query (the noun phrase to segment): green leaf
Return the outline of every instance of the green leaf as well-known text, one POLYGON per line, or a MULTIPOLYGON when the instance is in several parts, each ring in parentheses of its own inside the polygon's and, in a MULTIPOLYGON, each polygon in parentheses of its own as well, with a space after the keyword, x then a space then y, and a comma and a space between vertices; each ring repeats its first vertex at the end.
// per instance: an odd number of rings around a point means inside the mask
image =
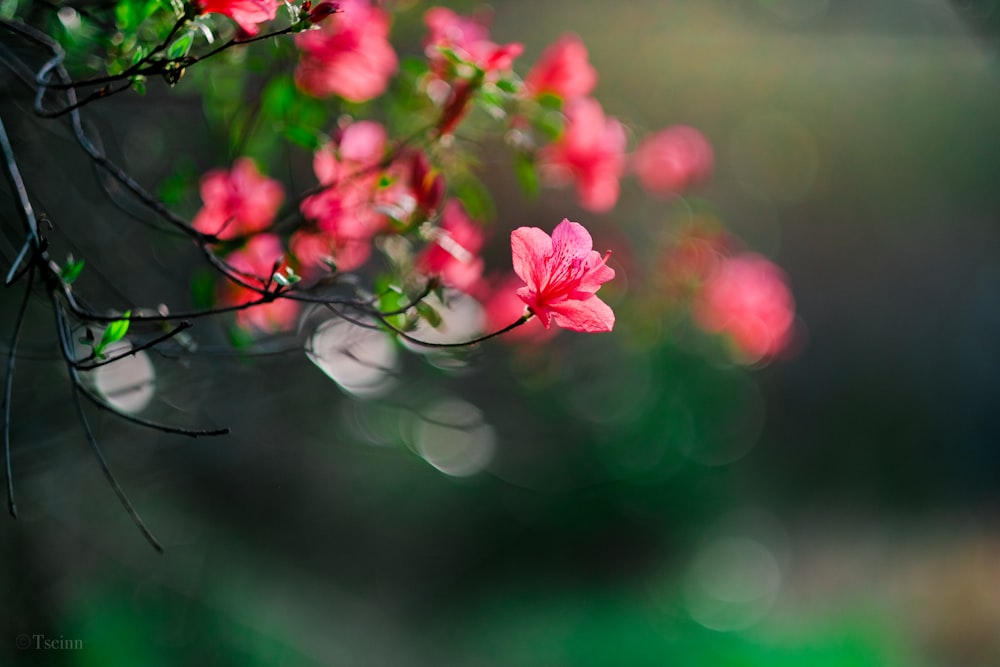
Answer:
POLYGON ((193 43, 194 37, 194 33, 190 31, 185 33, 177 39, 168 47, 167 54, 168 59, 173 60, 181 58, 187 55, 193 43))
POLYGON ((517 93, 520 87, 519 83, 510 79, 503 78, 497 81, 495 85, 502 91, 509 94, 517 93))
POLYGON ((102 351, 109 345, 122 339, 126 334, 129 328, 131 311, 129 310, 124 313, 122 318, 111 322, 104 331, 100 342, 98 346, 102 351))
POLYGON ((550 141, 554 141, 562 135, 566 121, 564 116, 559 111, 553 111, 543 110, 532 119, 534 128, 543 136, 550 141))
POLYGON ((533 198, 538 196, 539 192, 539 178, 537 169, 532 155, 520 151, 515 157, 514 166, 517 179, 519 184, 526 195, 533 198))
POLYGON ((432 327, 436 329, 440 327, 443 320, 437 310, 425 302, 421 301, 416 304, 416 308, 421 318, 428 322, 432 327))
POLYGON ((495 209, 489 189, 479 180, 470 174, 453 181, 456 196, 460 200, 469 216, 480 221, 488 221, 493 219, 495 215, 495 209))
POLYGON ((64 284, 69 285, 73 283, 79 276, 82 271, 84 264, 84 259, 74 260, 71 254, 67 260, 67 264, 60 269, 60 276, 64 284))
POLYGON ((537 102, 541 107, 552 110, 561 111, 563 107, 563 99, 559 96, 549 93, 543 93, 537 97, 537 102))

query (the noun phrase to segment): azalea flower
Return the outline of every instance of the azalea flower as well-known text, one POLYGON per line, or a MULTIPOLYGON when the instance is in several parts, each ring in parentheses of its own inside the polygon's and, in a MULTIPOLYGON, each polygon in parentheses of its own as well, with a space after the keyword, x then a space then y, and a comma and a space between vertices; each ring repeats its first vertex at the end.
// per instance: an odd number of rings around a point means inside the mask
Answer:
MULTIPOLYGON (((270 281, 274 271, 283 271, 288 267, 283 260, 283 250, 278 236, 271 234, 260 234, 250 239, 244 247, 231 253, 226 260, 243 282, 263 289, 267 285, 276 286, 270 281)), ((277 298, 272 301, 248 307, 236 312, 237 325, 245 329, 254 329, 265 332, 287 331, 295 325, 299 304, 291 299, 277 298)), ((226 306, 239 305, 259 300, 262 296, 259 292, 226 280, 221 289, 220 300, 226 306)))
POLYGON ((555 95, 565 100, 569 100, 589 95, 597 83, 597 71, 590 65, 586 48, 578 36, 571 34, 566 34, 545 50, 535 65, 528 73, 524 81, 526 90, 535 97, 545 94, 555 95))
POLYGON ((678 125, 663 130, 647 137, 642 141, 631 159, 630 166, 644 189, 653 195, 672 195, 686 190, 707 180, 712 174, 714 158, 711 145, 701 132, 693 127, 678 125))
POLYGON ((321 28, 300 33, 295 38, 296 45, 302 52, 302 58, 295 73, 296 84, 305 92, 316 97, 338 96, 353 102, 363 102, 381 95, 398 66, 398 59, 388 39, 390 23, 389 14, 380 8, 371 6, 368 0, 343 0, 337 4, 340 11, 323 22, 321 28))
POLYGON ((277 10, 283 3, 279 0, 195 0, 194 5, 199 14, 214 13, 226 15, 235 21, 247 35, 256 35, 259 31, 259 24, 272 20, 276 17, 277 10))
POLYGON ((226 240, 261 231, 271 224, 284 198, 282 183, 261 175, 253 161, 248 158, 240 158, 235 161, 231 170, 218 169, 207 172, 201 180, 200 189, 204 205, 192 221, 192 226, 202 233, 215 235, 221 239, 226 240))
POLYGON ((794 303, 782 270, 765 257, 750 252, 722 259, 707 279, 694 304, 693 314, 696 322, 707 331, 726 335, 734 345, 741 360, 750 362, 779 354, 792 340, 794 315, 794 303))
MULTIPOLYGON (((526 305, 515 291, 524 284, 516 274, 510 274, 490 282, 482 281, 476 297, 481 301, 485 310, 488 331, 499 331, 524 315, 526 305)), ((542 342, 557 334, 557 329, 545 327, 537 316, 504 334, 500 339, 507 342, 524 341, 542 342)))
POLYGON ((617 119, 605 116, 599 102, 591 98, 578 98, 566 106, 567 125, 563 135, 554 143, 541 149, 538 154, 542 177, 557 184, 575 180, 581 205, 594 212, 604 212, 614 207, 619 194, 619 180, 624 171, 626 139, 624 128, 617 119))
POLYGON ((523 45, 516 43, 498 45, 490 39, 487 21, 483 16, 473 17, 462 16, 445 7, 434 7, 425 12, 424 21, 428 29, 428 35, 425 41, 425 52, 431 64, 431 70, 444 79, 451 63, 441 51, 442 48, 454 51, 462 60, 472 63, 486 74, 488 80, 494 80, 499 73, 510 71, 514 59, 523 52, 523 45))
POLYGON ((378 210, 379 204, 388 204, 397 189, 381 188, 382 170, 377 168, 385 153, 387 134, 381 125, 373 121, 360 121, 349 125, 342 130, 339 141, 329 143, 316 152, 313 163, 315 174, 325 189, 305 199, 301 207, 303 214, 315 224, 315 231, 296 234, 291 240, 291 248, 307 270, 319 266, 321 258, 332 257, 340 270, 352 270, 362 265, 370 255, 370 239, 386 226, 386 216, 378 210))
POLYGON ((467 292, 480 279, 483 268, 483 259, 477 255, 483 245, 484 239, 482 228, 470 219, 459 201, 452 199, 447 202, 442 213, 440 229, 435 230, 432 244, 417 258, 417 268, 425 274, 439 276, 445 285, 467 292))
POLYGON ((603 258, 594 250, 591 236, 583 226, 565 218, 554 230, 551 237, 537 227, 522 227, 514 230, 511 235, 513 266, 515 273, 526 284, 515 292, 547 329, 552 321, 560 327, 583 332, 599 332, 612 331, 616 317, 610 307, 594 295, 600 286, 614 277, 615 271, 606 265, 607 255, 603 258))

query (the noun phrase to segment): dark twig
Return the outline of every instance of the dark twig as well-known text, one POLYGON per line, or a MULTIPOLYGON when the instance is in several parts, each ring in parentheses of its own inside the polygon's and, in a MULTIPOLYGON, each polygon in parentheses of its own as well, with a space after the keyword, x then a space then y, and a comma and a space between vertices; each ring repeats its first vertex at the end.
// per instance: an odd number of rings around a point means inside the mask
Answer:
POLYGON ((9 512, 13 517, 17 518, 17 511, 14 499, 11 453, 11 418, 13 394, 13 380, 17 346, 19 341, 27 305, 30 299, 34 280, 35 271, 31 270, 28 275, 28 280, 15 322, 14 330, 9 347, 7 365, 5 373, 3 431, 4 429, 4 450, 6 486, 9 512))

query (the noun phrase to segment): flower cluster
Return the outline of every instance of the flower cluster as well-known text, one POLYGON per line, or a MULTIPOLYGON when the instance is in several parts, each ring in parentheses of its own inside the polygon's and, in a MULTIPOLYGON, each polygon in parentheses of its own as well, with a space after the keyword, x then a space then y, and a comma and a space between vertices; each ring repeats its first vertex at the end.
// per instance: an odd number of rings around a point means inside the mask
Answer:
MULTIPOLYGON (((376 248, 381 252, 380 268, 400 293, 428 284, 459 291, 482 302, 490 330, 500 330, 519 318, 531 321, 512 336, 543 338, 556 327, 584 332, 612 331, 614 311, 594 293, 616 275, 581 224, 565 219, 550 234, 536 227, 520 227, 510 232, 513 273, 485 274, 485 212, 462 194, 461 184, 468 173, 467 160, 453 138, 458 133, 476 131, 475 110, 484 110, 515 151, 530 184, 575 187, 579 207, 596 214, 613 210, 620 196, 623 178, 631 174, 645 192, 662 199, 680 196, 705 183, 712 175, 715 160, 709 140, 693 126, 676 125, 642 136, 630 152, 626 127, 593 97, 599 78, 581 38, 569 33, 557 38, 520 79, 515 69, 523 45, 493 40, 487 14, 467 16, 436 6, 424 13, 423 66, 408 65, 405 79, 393 85, 401 61, 390 43, 391 15, 372 0, 342 0, 316 16, 316 25, 294 37, 299 56, 294 84, 305 97, 354 104, 378 99, 396 86, 405 88, 413 114, 422 114, 424 131, 406 139, 393 121, 340 116, 312 153, 312 169, 317 183, 298 202, 282 234, 272 227, 284 190, 246 158, 237 159, 230 171, 210 170, 202 180, 203 209, 193 219, 195 228, 221 242, 233 242, 227 261, 242 277, 219 291, 227 306, 261 300, 262 305, 238 313, 239 325, 266 331, 292 327, 297 313, 293 303, 271 296, 289 287, 274 278, 288 272, 312 284, 372 265, 376 248)), ((694 321, 707 332, 724 335, 742 359, 774 357, 789 342, 795 309, 781 271, 758 254, 730 252, 725 235, 692 235, 671 249, 662 295, 668 300, 682 298, 690 305, 694 321)), ((227 14, 249 34, 274 16, 275 1, 202 1, 199 10, 227 14)), ((399 300, 384 302, 390 313, 399 300)))

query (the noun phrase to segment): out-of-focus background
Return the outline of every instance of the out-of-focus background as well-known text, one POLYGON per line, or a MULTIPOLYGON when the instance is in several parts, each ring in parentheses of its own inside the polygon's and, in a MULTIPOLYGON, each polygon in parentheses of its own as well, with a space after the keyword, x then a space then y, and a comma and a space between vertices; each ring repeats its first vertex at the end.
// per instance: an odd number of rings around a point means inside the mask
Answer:
MULTIPOLYGON (((657 239, 697 207, 644 199, 630 182, 615 213, 597 217, 577 209, 570 191, 527 201, 503 168, 485 170, 498 196, 497 239, 517 225, 550 228, 564 216, 588 222, 600 244, 615 248, 619 278, 608 299, 626 315, 611 335, 563 334, 539 348, 491 342, 461 364, 402 352, 392 391, 378 399, 349 394, 298 353, 248 359, 227 352, 222 328, 202 332, 202 345, 218 353, 182 362, 155 358, 156 393, 144 415, 233 428, 224 439, 160 438, 95 412, 94 428, 131 499, 167 548, 161 557, 142 541, 103 478, 77 424, 43 300, 32 308, 16 376, 13 434, 19 520, 0 519, 0 663, 90 665, 637 665, 985 667, 1000 664, 1000 528, 996 521, 1000 434, 1000 188, 1000 3, 983 0, 637 0, 625 3, 505 0, 493 7, 493 38, 525 43, 527 64, 564 31, 581 35, 601 76, 596 97, 642 133, 679 123, 698 126, 716 148, 715 178, 696 194, 749 248, 770 256, 787 271, 798 313, 796 344, 786 357, 763 367, 744 368, 665 325, 660 310, 634 300, 657 239), (81 641, 83 648, 17 649, 18 636, 81 641)), ((148 277, 148 284, 116 284, 115 275, 86 270, 79 286, 133 299, 190 297, 176 276, 199 263, 181 244, 157 241, 148 267, 150 236, 142 227, 122 224, 66 132, 14 113, 29 102, 11 95, 0 108, 38 202, 55 222, 54 234, 90 257, 108 256, 148 277)), ((146 182, 209 166, 201 103, 182 84, 169 93, 155 86, 149 99, 121 96, 88 114, 110 151, 146 182)), ((418 50, 421 5, 395 26, 418 50)), ((6 338, 19 294, 1 294, 6 338)), ((13 216, 9 190, 1 189, 4 216, 13 216)), ((508 262, 498 241, 492 263, 508 262)))

